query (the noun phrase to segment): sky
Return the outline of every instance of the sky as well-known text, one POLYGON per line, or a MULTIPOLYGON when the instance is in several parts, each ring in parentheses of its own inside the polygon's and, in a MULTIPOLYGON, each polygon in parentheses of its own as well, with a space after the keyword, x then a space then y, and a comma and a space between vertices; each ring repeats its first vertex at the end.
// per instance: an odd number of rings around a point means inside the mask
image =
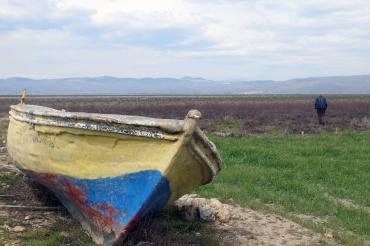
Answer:
POLYGON ((194 0, 0 0, 0 78, 19 76, 34 78, 54 78, 88 76, 147 77, 181 77, 185 76, 200 77, 217 80, 261 80, 266 79, 281 80, 306 77, 340 75, 370 74, 370 1, 364 0, 194 0))

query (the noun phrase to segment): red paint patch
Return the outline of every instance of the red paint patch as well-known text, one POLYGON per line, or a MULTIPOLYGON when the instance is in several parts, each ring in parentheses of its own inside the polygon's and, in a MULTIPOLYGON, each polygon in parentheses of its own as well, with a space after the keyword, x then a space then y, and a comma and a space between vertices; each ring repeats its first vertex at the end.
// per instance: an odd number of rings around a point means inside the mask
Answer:
POLYGON ((80 187, 73 184, 69 182, 63 182, 63 189, 66 195, 76 204, 80 207, 81 212, 84 214, 86 219, 90 220, 99 226, 104 228, 109 229, 108 227, 112 225, 114 221, 113 217, 113 213, 118 214, 115 208, 110 204, 106 202, 99 204, 95 207, 89 204, 86 204, 86 192, 80 187))
POLYGON ((83 215, 83 217, 98 228, 107 233, 112 233, 110 232, 115 231, 119 228, 119 232, 126 231, 130 230, 125 228, 132 228, 137 222, 139 218, 135 217, 131 220, 127 226, 118 225, 114 226, 114 218, 119 216, 118 221, 120 221, 125 214, 124 210, 119 213, 109 202, 100 203, 95 206, 86 203, 86 191, 82 187, 75 185, 66 178, 61 182, 57 175, 46 173, 38 173, 30 171, 27 171, 29 176, 55 192, 61 192, 65 194, 69 199, 69 201, 79 208, 79 212, 83 215))
POLYGON ((86 195, 85 191, 81 188, 72 184, 68 182, 65 182, 63 186, 63 189, 66 194, 67 195, 74 201, 81 205, 84 204, 84 203, 86 199, 86 195))
POLYGON ((96 206, 100 211, 103 211, 105 219, 105 223, 111 225, 109 224, 113 224, 114 216, 116 217, 118 216, 118 212, 110 203, 106 202, 102 203, 101 203, 96 206))
POLYGON ((63 189, 65 193, 71 200, 71 202, 75 203, 79 208, 81 213, 83 214, 85 218, 95 224, 99 228, 108 233, 112 232, 114 222, 114 218, 120 214, 118 212, 110 203, 106 202, 100 203, 95 206, 86 203, 86 192, 80 187, 73 184, 69 182, 63 182, 63 189))

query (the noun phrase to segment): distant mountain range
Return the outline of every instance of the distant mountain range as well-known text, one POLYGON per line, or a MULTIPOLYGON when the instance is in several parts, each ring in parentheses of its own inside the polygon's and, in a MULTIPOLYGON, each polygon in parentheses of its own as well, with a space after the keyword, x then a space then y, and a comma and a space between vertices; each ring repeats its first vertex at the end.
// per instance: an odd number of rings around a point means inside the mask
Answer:
POLYGON ((0 95, 14 95, 19 94, 24 87, 28 90, 28 94, 47 95, 87 95, 122 94, 126 95, 133 94, 146 94, 150 95, 163 94, 173 95, 176 94, 188 95, 232 94, 370 94, 370 74, 368 75, 321 77, 288 80, 284 81, 261 80, 259 81, 214 81, 201 78, 184 77, 182 78, 140 78, 98 77, 85 77, 54 79, 33 79, 18 77, 0 79, 0 95))

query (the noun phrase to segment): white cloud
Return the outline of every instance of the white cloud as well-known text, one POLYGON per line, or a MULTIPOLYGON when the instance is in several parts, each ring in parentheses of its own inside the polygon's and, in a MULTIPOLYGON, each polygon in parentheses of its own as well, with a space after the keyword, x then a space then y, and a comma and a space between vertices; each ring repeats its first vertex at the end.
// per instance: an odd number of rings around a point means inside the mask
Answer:
POLYGON ((14 0, 0 0, 0 54, 0 77, 18 75, 39 77, 52 76, 60 77, 74 75, 158 76, 177 76, 190 75, 221 79, 237 77, 243 77, 255 79, 281 79, 319 75, 369 73, 370 61, 370 2, 358 0, 331 0, 327 1, 315 0, 300 1, 290 0, 281 1, 269 0, 226 0, 210 1, 180 0, 33 0, 26 1, 14 0), (26 62, 32 63, 32 69, 26 62))

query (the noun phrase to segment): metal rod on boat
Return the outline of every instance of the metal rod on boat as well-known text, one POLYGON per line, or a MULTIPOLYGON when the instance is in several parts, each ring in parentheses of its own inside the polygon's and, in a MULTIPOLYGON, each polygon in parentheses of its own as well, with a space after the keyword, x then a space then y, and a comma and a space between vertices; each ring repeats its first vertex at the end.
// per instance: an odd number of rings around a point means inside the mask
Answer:
POLYGON ((22 92, 21 100, 21 104, 24 104, 26 99, 26 91, 27 93, 26 89, 23 89, 22 92))

